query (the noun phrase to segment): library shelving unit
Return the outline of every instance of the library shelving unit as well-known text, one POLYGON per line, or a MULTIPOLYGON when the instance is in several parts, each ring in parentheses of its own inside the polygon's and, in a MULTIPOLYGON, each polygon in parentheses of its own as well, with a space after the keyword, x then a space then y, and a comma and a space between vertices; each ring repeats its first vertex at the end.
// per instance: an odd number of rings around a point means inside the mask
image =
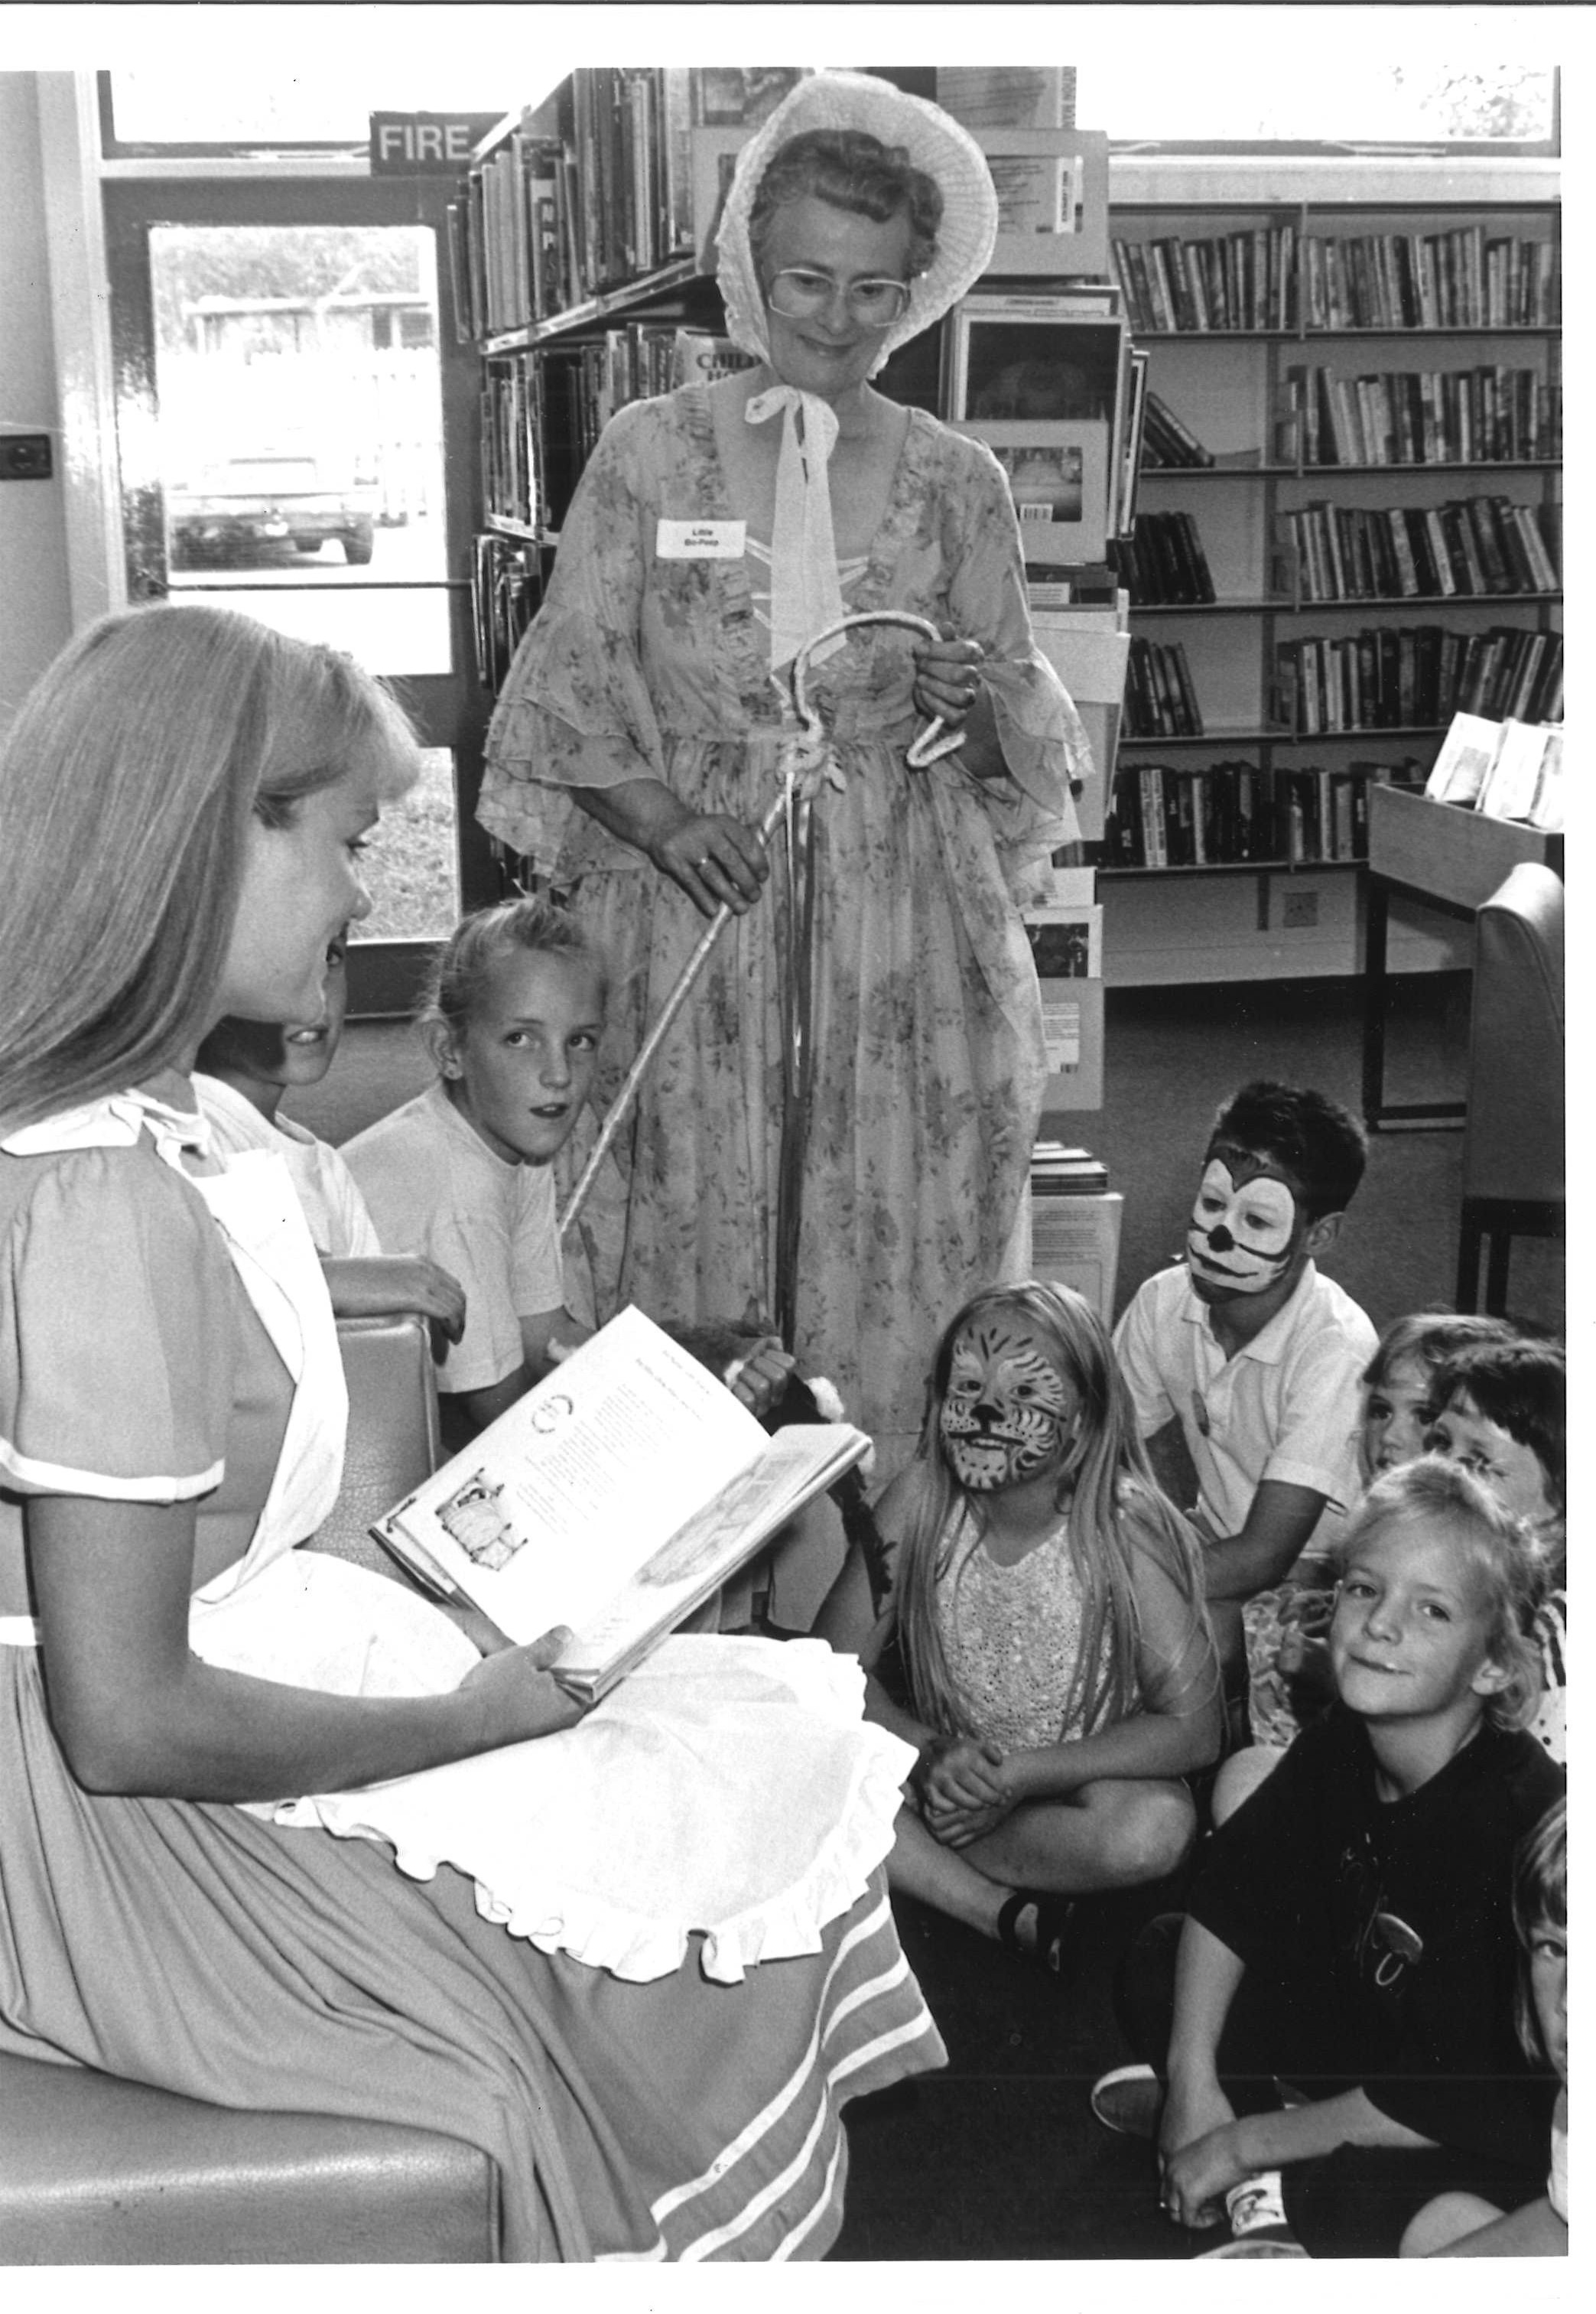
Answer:
POLYGON ((1368 785, 1378 777, 1420 783, 1455 706, 1539 720, 1560 717, 1558 209, 1556 201, 1119 201, 1110 228, 1136 343, 1150 351, 1149 387, 1212 456, 1212 464, 1142 465, 1140 507, 1194 521, 1212 579, 1212 601, 1133 602, 1132 630, 1141 663, 1180 663, 1201 714, 1201 737, 1166 691, 1162 737, 1126 720, 1120 745, 1119 809, 1102 861, 1110 889, 1106 945, 1133 979, 1221 978, 1354 969, 1358 863, 1366 852, 1368 785), (1157 804, 1142 772, 1162 772, 1164 826, 1142 825, 1157 804), (1251 771, 1257 810, 1236 810, 1240 769, 1251 771), (1249 871, 1257 905, 1241 924, 1234 895, 1249 871))

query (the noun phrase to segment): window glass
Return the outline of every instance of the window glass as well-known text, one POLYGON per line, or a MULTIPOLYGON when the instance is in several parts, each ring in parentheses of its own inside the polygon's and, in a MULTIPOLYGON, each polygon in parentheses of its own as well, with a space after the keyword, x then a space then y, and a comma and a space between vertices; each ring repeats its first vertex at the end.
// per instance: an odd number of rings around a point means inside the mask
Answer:
POLYGON ((444 748, 424 749, 422 776, 404 799, 385 807, 379 825, 369 835, 360 863, 362 878, 375 903, 371 916, 351 929, 355 942, 443 939, 453 931, 462 913, 456 838, 453 750, 444 748))
POLYGON ((336 644, 382 674, 444 674, 451 666, 444 518, 442 420, 435 234, 421 226, 154 225, 148 240, 154 320, 158 443, 171 592, 213 594, 286 632, 336 644))
POLYGON ((377 57, 352 66, 330 63, 313 69, 228 71, 217 64, 184 66, 172 55, 156 69, 115 70, 108 75, 110 106, 107 148, 233 146, 256 150, 310 146, 367 148, 370 111, 385 110, 501 113, 543 93, 519 86, 520 75, 496 66, 450 73, 445 54, 426 73, 385 70, 377 57))
MULTIPOLYGON (((1309 142, 1321 145, 1548 144, 1554 134, 1554 66, 1543 62, 1401 55, 1400 23, 1390 40, 1367 21, 1402 11, 1318 9, 1245 11, 1283 20, 1274 41, 1226 41, 1222 68, 1216 62, 1213 34, 1169 23, 1167 38, 1128 47, 1123 34, 1095 28, 1097 17, 1131 12, 1080 11, 1082 28, 1071 33, 1077 61, 1076 119, 1080 125, 1105 129, 1115 143, 1154 141, 1204 146, 1252 142, 1309 142)), ((1203 19, 1225 11, 1180 11, 1199 29, 1203 19)))

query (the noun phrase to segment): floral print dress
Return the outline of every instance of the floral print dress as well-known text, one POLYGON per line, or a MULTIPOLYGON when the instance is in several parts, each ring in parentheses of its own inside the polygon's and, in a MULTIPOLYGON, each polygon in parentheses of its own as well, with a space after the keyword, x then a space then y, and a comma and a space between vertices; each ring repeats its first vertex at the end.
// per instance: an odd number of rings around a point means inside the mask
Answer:
MULTIPOLYGON (((911 1451, 935 1341, 954 1309, 1011 1260, 1046 1074, 1038 989, 1017 902, 1045 889, 1049 852, 1078 834, 1070 789, 1089 763, 1080 718, 1031 638, 1017 526, 1002 472, 984 447, 912 411, 884 518, 867 556, 842 572, 848 610, 904 608, 982 645, 1008 776, 978 782, 954 757, 913 771, 914 637, 891 625, 858 630, 809 676, 845 786, 824 786, 810 812, 810 1079, 797 1241, 794 1349, 804 1371, 828 1374, 892 1471, 911 1451)), ((772 676, 754 589, 769 580, 746 552, 693 559, 659 554, 661 522, 734 524, 707 387, 630 405, 604 431, 572 502, 543 608, 524 640, 493 719, 479 819, 570 903, 608 949, 614 971, 599 1103, 613 1092, 705 927, 694 907, 645 857, 588 817, 570 792, 653 776, 693 810, 757 823, 779 790, 780 743, 798 729, 789 699, 772 676)), ((579 1227, 601 1319, 629 1300, 661 1318, 738 1318, 751 1299, 773 1309, 790 980, 784 837, 778 833, 765 894, 723 933, 649 1073, 579 1227)))

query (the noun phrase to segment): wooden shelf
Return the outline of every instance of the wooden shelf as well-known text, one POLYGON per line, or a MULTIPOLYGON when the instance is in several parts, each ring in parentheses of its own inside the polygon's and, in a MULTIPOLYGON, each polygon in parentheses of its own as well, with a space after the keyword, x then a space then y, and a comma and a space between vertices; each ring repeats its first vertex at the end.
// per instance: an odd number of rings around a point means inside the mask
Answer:
POLYGON ((1548 865, 1562 873, 1565 838, 1521 824, 1495 818, 1468 808, 1434 801, 1420 793, 1378 785, 1370 798, 1370 864, 1372 871, 1386 880, 1460 907, 1474 909, 1487 900, 1514 866, 1527 861, 1548 865))
POLYGON ((1282 341, 1310 344, 1334 341, 1344 338, 1362 340, 1376 339, 1427 340, 1465 338, 1559 338, 1564 326, 1559 322, 1544 324, 1370 325, 1219 329, 1204 331, 1142 329, 1135 331, 1138 342, 1195 342, 1282 341))
POLYGON ((485 512, 482 517, 483 529, 536 545, 546 543, 538 527, 509 517, 492 512, 485 512))
POLYGON ((1379 475, 1382 477, 1470 473, 1490 472, 1558 472, 1565 461, 1560 456, 1531 459, 1478 459, 1468 461, 1398 462, 1357 464, 1318 464, 1273 463, 1248 465, 1173 467, 1142 467, 1139 477, 1140 486, 1151 481, 1291 480, 1316 482, 1345 476, 1379 475))
POLYGON ((1403 738, 1438 737, 1449 724, 1436 723, 1419 726, 1368 727, 1306 732, 1274 726, 1208 731, 1204 734, 1139 737, 1120 732, 1119 749, 1212 748, 1253 746, 1313 746, 1369 741, 1382 743, 1403 738))
POLYGON ((1320 859, 1294 861, 1281 857, 1239 861, 1218 861, 1158 867, 1098 863, 1095 872, 1105 879, 1160 879, 1169 876, 1203 876, 1270 873, 1298 874, 1334 870, 1355 870, 1366 864, 1362 859, 1320 859))
POLYGON ((700 269, 695 257, 686 255, 646 276, 595 296, 562 313, 481 341, 480 353, 489 356, 524 351, 577 329, 625 313, 681 287, 699 278, 700 269))
POLYGON ((1298 601, 1287 596, 1230 599, 1206 603, 1133 602, 1130 607, 1133 619, 1158 615, 1273 614, 1292 616, 1371 610, 1442 607, 1451 609, 1486 609, 1495 605, 1558 605, 1565 600, 1561 589, 1550 592, 1350 597, 1298 601))

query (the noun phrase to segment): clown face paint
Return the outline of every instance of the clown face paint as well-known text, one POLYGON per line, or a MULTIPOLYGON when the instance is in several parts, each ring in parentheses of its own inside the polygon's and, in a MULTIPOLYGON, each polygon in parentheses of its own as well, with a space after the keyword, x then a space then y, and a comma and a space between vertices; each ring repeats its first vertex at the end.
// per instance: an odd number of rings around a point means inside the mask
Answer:
POLYGON ((1077 1395, 1057 1368, 1038 1330, 1020 1315, 997 1312, 971 1321, 956 1338, 939 1426, 944 1452, 958 1484, 974 1492, 992 1492, 1044 1471, 1067 1441, 1077 1395))
POLYGON ((1257 1294, 1271 1288, 1286 1271, 1299 1242, 1299 1215, 1296 1197, 1289 1183, 1248 1153, 1230 1149, 1209 1154, 1187 1235, 1187 1262, 1194 1284, 1226 1294, 1257 1294))

